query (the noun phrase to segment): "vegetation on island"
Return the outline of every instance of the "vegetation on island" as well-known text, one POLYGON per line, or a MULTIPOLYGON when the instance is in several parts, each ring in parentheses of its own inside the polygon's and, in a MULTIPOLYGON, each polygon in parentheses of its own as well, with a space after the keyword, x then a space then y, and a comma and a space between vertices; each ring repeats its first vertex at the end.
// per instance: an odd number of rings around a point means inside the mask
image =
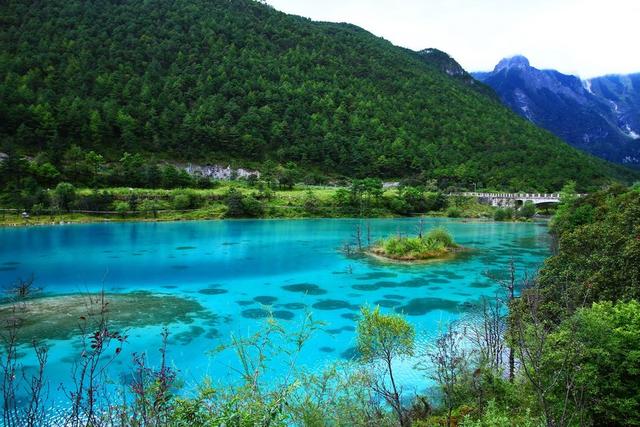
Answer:
POLYGON ((423 261, 425 260, 447 258, 463 250, 459 245, 454 242, 451 234, 445 228, 439 227, 430 230, 424 235, 421 230, 418 235, 414 237, 406 236, 392 236, 384 240, 375 243, 372 247, 367 249, 367 252, 377 256, 393 260, 404 261, 423 261))
MULTIPOLYGON (((357 322, 355 358, 313 374, 295 363, 311 336, 324 328, 308 313, 295 332, 288 333, 278 321, 270 317, 260 331, 245 337, 234 337, 217 351, 233 350, 238 359, 239 380, 223 385, 205 379, 194 394, 182 395, 179 371, 170 364, 170 330, 157 339, 162 358, 157 366, 149 366, 143 354, 135 357, 123 389, 130 399, 112 392, 103 406, 110 382, 103 368, 121 356, 128 339, 113 328, 103 309, 94 313, 96 329, 80 328, 83 345, 78 351, 79 369, 69 370, 78 389, 72 390, 67 425, 88 426, 114 425, 231 426, 343 425, 356 426, 558 426, 599 425, 622 426, 640 425, 639 371, 640 329, 639 277, 640 238, 640 188, 615 187, 577 199, 568 186, 550 228, 556 240, 554 255, 547 259, 538 275, 517 273, 513 262, 495 279, 503 293, 479 301, 476 308, 456 322, 443 326, 438 337, 427 345, 401 313, 386 314, 383 308, 364 307, 357 322), (399 363, 414 363, 430 388, 409 393, 396 376, 399 363), (286 374, 276 378, 269 375, 270 362, 289 367, 286 374)), ((5 345, 1 364, 7 375, 2 376, 5 404, 2 409, 5 425, 43 425, 47 406, 45 398, 47 347, 34 341, 31 349, 40 365, 21 372, 17 348, 20 324, 5 321, 1 327, 5 345), (31 405, 17 405, 17 391, 27 391, 31 405)), ((10 295, 15 311, 20 311, 34 284, 14 286, 10 295)))
MULTIPOLYGON (((423 175, 442 182, 473 188, 473 185, 516 191, 556 191, 566 180, 575 179, 583 190, 591 190, 617 179, 628 181, 639 175, 584 154, 530 123, 472 85, 447 75, 434 58, 396 46, 353 25, 312 21, 278 12, 264 3, 250 0, 114 1, 49 0, 42 4, 11 0, 0 3, 0 151, 10 156, 28 156, 36 171, 16 176, 24 190, 36 183, 43 188, 53 188, 62 180, 80 187, 93 185, 82 176, 117 168, 121 157, 137 163, 136 154, 145 161, 137 170, 148 175, 153 188, 165 187, 163 173, 154 166, 164 161, 262 164, 270 160, 284 165, 290 161, 331 176, 399 178, 423 175), (70 174, 63 170, 77 164, 77 170, 70 174)), ((140 187, 136 173, 111 186, 140 187)))

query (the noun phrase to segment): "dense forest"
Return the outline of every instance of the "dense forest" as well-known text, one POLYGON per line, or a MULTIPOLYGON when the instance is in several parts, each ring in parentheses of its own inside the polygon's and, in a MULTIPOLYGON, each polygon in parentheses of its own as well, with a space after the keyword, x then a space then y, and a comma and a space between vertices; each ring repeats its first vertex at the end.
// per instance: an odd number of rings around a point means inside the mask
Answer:
POLYGON ((36 164, 62 170, 68 149, 104 156, 106 163, 119 160, 125 151, 161 161, 186 161, 295 162, 331 174, 354 176, 402 177, 418 175, 470 185, 475 182, 488 188, 547 191, 559 189, 567 179, 575 179, 583 190, 596 187, 614 179, 633 180, 633 173, 582 154, 508 111, 481 87, 447 75, 438 61, 430 64, 429 57, 397 47, 353 25, 322 23, 283 14, 262 3, 247 0, 127 1, 6 0, 0 6, 0 152, 37 157, 36 164))

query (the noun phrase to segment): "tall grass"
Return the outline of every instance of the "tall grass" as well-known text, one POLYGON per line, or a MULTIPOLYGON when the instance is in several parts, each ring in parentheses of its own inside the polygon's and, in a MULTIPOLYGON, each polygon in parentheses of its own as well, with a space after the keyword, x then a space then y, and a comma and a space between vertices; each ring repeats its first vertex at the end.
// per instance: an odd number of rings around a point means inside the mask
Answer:
POLYGON ((394 236, 382 242, 381 246, 387 255, 401 257, 417 257, 432 256, 446 251, 448 248, 456 246, 451 235, 446 229, 440 227, 432 229, 425 237, 412 237, 394 236))
POLYGON ((453 239, 453 237, 450 232, 443 227, 438 227, 430 230, 426 237, 426 240, 429 241, 439 242, 446 247, 450 247, 455 246, 453 239))

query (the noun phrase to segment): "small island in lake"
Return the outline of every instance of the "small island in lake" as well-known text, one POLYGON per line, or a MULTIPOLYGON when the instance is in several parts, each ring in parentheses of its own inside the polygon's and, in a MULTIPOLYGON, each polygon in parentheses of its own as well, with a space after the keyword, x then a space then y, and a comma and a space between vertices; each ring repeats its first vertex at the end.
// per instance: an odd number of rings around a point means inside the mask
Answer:
POLYGON ((378 242, 369 248, 366 252, 370 255, 379 258, 396 261, 407 262, 415 262, 450 258, 456 254, 466 251, 467 249, 455 243, 451 234, 445 228, 439 227, 431 230, 424 236, 421 232, 417 237, 399 236, 393 236, 378 242))

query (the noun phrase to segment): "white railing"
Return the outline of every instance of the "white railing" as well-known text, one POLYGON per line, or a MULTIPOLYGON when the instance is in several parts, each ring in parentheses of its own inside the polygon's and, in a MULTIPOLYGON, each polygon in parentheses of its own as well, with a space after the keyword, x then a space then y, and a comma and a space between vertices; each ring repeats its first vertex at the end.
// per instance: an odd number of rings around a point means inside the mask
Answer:
MULTIPOLYGON (((561 196, 560 193, 495 193, 473 192, 465 192, 461 193, 454 193, 454 195, 460 195, 470 197, 486 198, 501 199, 511 199, 518 200, 522 199, 533 200, 538 200, 542 199, 549 200, 558 200, 559 202, 561 196)), ((579 194, 576 196, 581 197, 585 196, 585 194, 579 194)))

